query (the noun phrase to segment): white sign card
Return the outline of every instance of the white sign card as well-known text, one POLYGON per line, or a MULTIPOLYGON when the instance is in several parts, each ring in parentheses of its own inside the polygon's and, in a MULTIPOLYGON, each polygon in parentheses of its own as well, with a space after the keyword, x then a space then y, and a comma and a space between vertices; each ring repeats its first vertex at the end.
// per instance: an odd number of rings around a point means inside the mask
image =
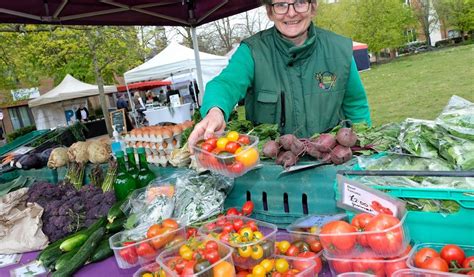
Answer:
POLYGON ((176 107, 181 105, 180 97, 179 94, 173 94, 175 95, 170 95, 170 106, 172 107, 176 107))
POLYGON ((45 267, 35 260, 31 262, 20 267, 15 268, 10 271, 10 276, 12 277, 16 277, 37 276, 47 276, 47 272, 48 272, 45 267))
POLYGON ((354 180, 345 177, 341 175, 337 175, 338 188, 340 195, 340 199, 337 204, 339 207, 350 210, 375 214, 383 213, 396 216, 400 219, 405 212, 405 202, 380 191, 369 187, 354 180))
POLYGON ((0 268, 15 264, 17 264, 20 260, 22 256, 22 254, 0 254, 0 268))

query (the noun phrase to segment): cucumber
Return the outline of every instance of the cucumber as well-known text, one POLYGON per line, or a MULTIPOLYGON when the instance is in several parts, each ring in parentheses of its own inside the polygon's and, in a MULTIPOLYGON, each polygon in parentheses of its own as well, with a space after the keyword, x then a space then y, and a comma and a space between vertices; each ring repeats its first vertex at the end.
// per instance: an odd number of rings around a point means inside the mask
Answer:
POLYGON ((59 256, 61 256, 62 252, 60 248, 61 243, 72 237, 76 236, 77 234, 81 234, 85 232, 87 230, 85 229, 82 230, 77 232, 55 242, 54 242, 47 247, 41 251, 37 258, 37 260, 39 260, 41 264, 47 268, 55 267, 54 266, 55 262, 59 256))
POLYGON ((61 251, 66 252, 79 248, 80 246, 84 244, 84 243, 91 234, 99 228, 105 226, 106 222, 105 218, 103 217, 101 218, 100 218, 85 231, 85 232, 69 238, 61 243, 59 247, 61 251))
POLYGON ((106 225, 106 229, 108 233, 113 234, 122 230, 123 229, 124 229, 123 225, 124 225, 127 219, 125 216, 115 219, 111 224, 110 222, 106 225))
POLYGON ((123 203, 128 199, 126 197, 126 199, 118 201, 109 209, 107 217, 108 222, 111 223, 117 218, 123 217, 125 216, 123 212, 120 208, 123 203))
POLYGON ((77 253, 78 249, 78 248, 71 251, 67 252, 63 254, 56 260, 55 265, 55 270, 59 270, 65 266, 69 263, 71 258, 77 253))
POLYGON ((82 266, 86 263, 86 262, 92 255, 103 237, 105 233, 105 227, 100 227, 94 232, 78 250, 76 254, 68 261, 68 264, 52 274, 53 277, 71 276, 75 272, 82 266))
POLYGON ((93 263, 96 262, 101 261, 109 257, 113 256, 113 250, 110 248, 109 239, 111 235, 109 234, 104 237, 89 260, 89 262, 93 263))

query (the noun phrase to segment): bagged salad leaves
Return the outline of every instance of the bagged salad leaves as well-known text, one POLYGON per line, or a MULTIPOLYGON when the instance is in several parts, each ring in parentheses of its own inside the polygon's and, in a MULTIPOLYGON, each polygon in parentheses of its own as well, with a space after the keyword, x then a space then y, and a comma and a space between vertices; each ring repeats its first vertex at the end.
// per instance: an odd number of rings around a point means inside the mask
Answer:
POLYGON ((438 153, 437 148, 431 143, 436 143, 436 140, 434 138, 436 131, 436 126, 434 121, 423 120, 408 118, 402 123, 400 132, 399 139, 400 146, 411 154, 414 155, 427 158, 438 158, 438 153))
POLYGON ((470 141, 474 141, 474 103, 467 100, 458 96, 453 95, 447 105, 442 112, 436 119, 436 124, 437 124, 445 129, 451 134, 457 137, 465 139, 470 141))

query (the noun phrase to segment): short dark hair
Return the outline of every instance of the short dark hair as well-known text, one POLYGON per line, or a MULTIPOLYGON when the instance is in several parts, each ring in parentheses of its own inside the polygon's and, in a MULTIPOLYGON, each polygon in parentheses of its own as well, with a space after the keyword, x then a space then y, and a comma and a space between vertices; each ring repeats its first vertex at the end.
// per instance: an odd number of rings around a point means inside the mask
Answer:
MULTIPOLYGON (((272 0, 261 0, 262 5, 270 5, 272 4, 272 0)), ((308 0, 309 3, 315 2, 318 0, 308 0)))

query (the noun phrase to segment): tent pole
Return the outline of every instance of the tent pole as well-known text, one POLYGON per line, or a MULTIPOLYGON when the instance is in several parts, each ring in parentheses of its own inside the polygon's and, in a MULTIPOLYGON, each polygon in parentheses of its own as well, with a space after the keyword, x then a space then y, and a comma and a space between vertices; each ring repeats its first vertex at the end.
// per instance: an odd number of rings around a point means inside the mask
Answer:
MULTIPOLYGON (((125 81, 126 91, 127 89, 127 95, 130 102, 129 101, 132 110, 133 118, 135 122, 137 128, 139 127, 138 125, 138 121, 136 115, 136 108, 134 102, 132 98, 129 90, 127 81, 125 81)), ((131 127, 133 127, 132 125, 131 127)))
MULTIPOLYGON (((191 28, 192 39, 196 65, 197 72, 198 86, 201 93, 200 92, 201 98, 204 93, 204 90, 202 76, 202 72, 199 53, 198 39, 197 41, 196 29, 193 25, 191 28)), ((197 103, 199 107, 200 105, 199 96, 198 98, 198 102, 197 103)))

